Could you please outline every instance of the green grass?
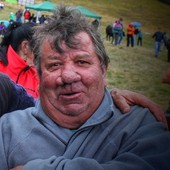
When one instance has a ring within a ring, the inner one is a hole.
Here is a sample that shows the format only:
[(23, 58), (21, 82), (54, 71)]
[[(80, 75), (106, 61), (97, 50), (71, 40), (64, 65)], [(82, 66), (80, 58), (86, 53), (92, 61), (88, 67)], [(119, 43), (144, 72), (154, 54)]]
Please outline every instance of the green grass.
[[(166, 32), (170, 35), (170, 6), (160, 2), (159, 0), (144, 0), (140, 1), (132, 0), (104, 0), (106, 1), (100, 0), (64, 0), (62, 1), (56, 0), (51, 1), (58, 4), (63, 3), (71, 5), (82, 5), (102, 16), (101, 28), (100, 29), (102, 37), (108, 53), (110, 57), (110, 64), (107, 76), (108, 81), (108, 85), (110, 88), (114, 86), (123, 89), (133, 90), (134, 91), (139, 92), (147, 96), (162, 106), (165, 111), (167, 109), (170, 98), (170, 85), (164, 84), (161, 81), (164, 73), (166, 69), (170, 67), (170, 63), (167, 63), (167, 53), (166, 49), (162, 49), (160, 53), (159, 58), (154, 58), (154, 42), (152, 38), (152, 34), (158, 29), (156, 28), (160, 26), (162, 30)], [(110, 24), (114, 21), (121, 16), (124, 20), (123, 22), (126, 31), (127, 24), (133, 21), (140, 21), (142, 24), (142, 30), (144, 33), (143, 46), (131, 48), (126, 47), (126, 38), (124, 38), (122, 45), (118, 47), (112, 46), (105, 38), (105, 29), (106, 25)], [(16, 13), (18, 6), (14, 4), (10, 4), (6, 2), (5, 5), (5, 9), (0, 11), (0, 19), (8, 19), (10, 11)], [(41, 2), (40, 0), (35, 2)]]

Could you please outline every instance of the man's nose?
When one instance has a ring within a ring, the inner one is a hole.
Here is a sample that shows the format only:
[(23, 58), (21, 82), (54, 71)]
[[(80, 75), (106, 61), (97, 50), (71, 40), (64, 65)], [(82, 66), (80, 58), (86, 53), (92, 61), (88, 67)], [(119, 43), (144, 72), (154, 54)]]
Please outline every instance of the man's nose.
[(80, 80), (81, 78), (81, 77), (78, 71), (75, 67), (71, 65), (67, 65), (66, 67), (65, 65), (61, 72), (61, 78), (63, 82), (64, 83), (68, 83), (69, 84)]

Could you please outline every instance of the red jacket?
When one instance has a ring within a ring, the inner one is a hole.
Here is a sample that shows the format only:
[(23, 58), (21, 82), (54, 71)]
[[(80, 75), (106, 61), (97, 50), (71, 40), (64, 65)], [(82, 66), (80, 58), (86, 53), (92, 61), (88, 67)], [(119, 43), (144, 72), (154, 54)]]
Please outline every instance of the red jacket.
[(31, 15), (32, 14), (28, 11), (25, 11), (24, 16), (25, 19), (30, 19)]
[(7, 51), (7, 55), (8, 65), (4, 65), (1, 60), (0, 63), (0, 72), (6, 73), (12, 80), (18, 84), (22, 85), (26, 90), (29, 94), (30, 94), (35, 98), (37, 98), (39, 95), (38, 89), (39, 83), (39, 81), (35, 67), (31, 67), (15, 52), (11, 46), (10, 45)]
[(130, 23), (127, 28), (127, 35), (134, 35), (135, 28), (134, 30), (134, 28)]

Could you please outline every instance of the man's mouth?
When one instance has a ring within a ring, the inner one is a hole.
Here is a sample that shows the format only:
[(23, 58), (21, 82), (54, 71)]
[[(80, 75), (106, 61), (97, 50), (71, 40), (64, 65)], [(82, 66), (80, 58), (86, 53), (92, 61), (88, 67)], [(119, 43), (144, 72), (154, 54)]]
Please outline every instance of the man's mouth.
[(78, 94), (75, 92), (74, 93), (72, 92), (70, 93), (61, 94), (63, 95), (70, 96)]
[(63, 92), (65, 93), (61, 93), (60, 96), (61, 97), (66, 99), (67, 98), (75, 98), (80, 97), (81, 92)]

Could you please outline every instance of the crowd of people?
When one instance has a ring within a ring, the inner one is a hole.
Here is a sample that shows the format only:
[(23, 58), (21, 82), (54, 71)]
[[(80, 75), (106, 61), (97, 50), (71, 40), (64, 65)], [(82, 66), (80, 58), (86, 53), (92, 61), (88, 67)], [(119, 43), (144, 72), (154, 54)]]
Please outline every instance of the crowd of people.
[(111, 44), (116, 45), (114, 46), (120, 45), (124, 37), (126, 36), (127, 43), (127, 47), (131, 46), (132, 47), (136, 46), (134, 45), (141, 46), (142, 46), (142, 42), (143, 36), (142, 32), (141, 27), (134, 25), (133, 24), (133, 23), (128, 24), (127, 28), (124, 28), (123, 23), (123, 18), (120, 18), (114, 22), (112, 26), (109, 25), (106, 29), (106, 35), (108, 40), (108, 36), (110, 36), (112, 37)]
[(22, 23), (26, 23), (30, 22), (33, 23), (37, 23), (41, 24), (45, 22), (48, 16), (43, 14), (37, 18), (37, 16), (33, 13), (31, 13), (29, 9), (25, 9), (24, 11), (21, 7), (14, 13), (15, 12), (11, 12), (9, 17), (9, 21), (14, 21)]
[[(137, 25), (133, 24), (133, 22), (128, 24), (126, 29), (123, 25), (123, 18), (119, 18), (119, 19), (113, 22), (113, 25), (108, 25), (106, 28), (106, 39), (110, 41), (111, 39), (111, 44), (115, 45), (116, 46), (120, 45), (124, 37), (126, 36), (126, 45), (127, 47), (142, 46), (143, 44), (143, 33), (141, 29), (141, 25)], [(170, 39), (167, 35), (166, 32), (162, 32), (159, 27), (158, 30), (152, 35), (152, 39), (153, 37), (155, 42), (154, 53), (156, 58), (157, 58), (160, 52), (161, 48), (161, 46), (164, 46), (167, 51), (167, 61), (170, 62)]]
[(142, 46), (143, 36), (143, 32), (142, 34), (141, 28), (140, 28), (136, 26), (132, 24), (134, 23), (130, 23), (127, 27), (127, 47), (131, 46), (132, 47), (136, 46), (134, 45), (141, 46)]
[[(48, 23), (35, 25), (31, 23), (26, 23), (14, 22), (8, 29), (8, 35), (4, 35), (0, 50), (2, 54), (0, 59), (1, 67), (8, 76), (0, 74), (4, 81), (0, 81), (0, 88), (6, 86), (14, 92), (9, 94), (9, 90), (0, 96), (0, 100), (5, 96), (7, 102), (3, 102), (3, 110), (8, 111), (4, 105), (9, 104), (10, 106), (16, 102), (19, 107), (22, 96), (16, 90), (28, 98), (23, 101), (29, 100), (34, 107), (22, 108), (19, 109), (13, 108), (12, 112), (4, 114), (0, 119), (0, 164), (3, 170), (33, 169), (42, 170), (62, 169), (67, 170), (73, 170), (77, 169), (82, 170), (91, 169), (96, 170), (101, 169), (105, 170), (112, 169), (124, 169), (129, 170), (134, 169), (149, 170), (153, 169), (168, 170), (169, 166), (170, 148), (168, 147), (170, 142), (170, 132), (165, 129), (163, 123), (156, 120), (152, 114), (153, 110), (147, 109), (148, 103), (152, 104), (151, 108), (155, 108), (155, 104), (143, 96), (123, 90), (120, 96), (118, 89), (112, 96), (110, 91), (107, 87), (106, 76), (109, 63), (109, 57), (106, 52), (102, 39), (98, 30), (83, 16), (76, 10), (61, 6), (48, 18)], [(132, 104), (129, 108), (128, 113), (124, 114), (118, 106)], [(23, 80), (31, 84), (29, 77), (36, 82), (35, 88), (27, 84), (20, 86)], [(18, 71), (18, 76), (12, 75), (10, 68), (14, 68), (12, 60), (17, 62), (14, 71)], [(36, 90), (39, 98), (30, 99), (30, 95), (34, 96)], [(160, 115), (161, 111), (156, 107), (156, 110)], [(143, 101), (143, 107), (139, 106), (141, 101)], [(20, 83), (16, 83), (17, 79)], [(9, 100), (16, 98), (16, 100)]]

